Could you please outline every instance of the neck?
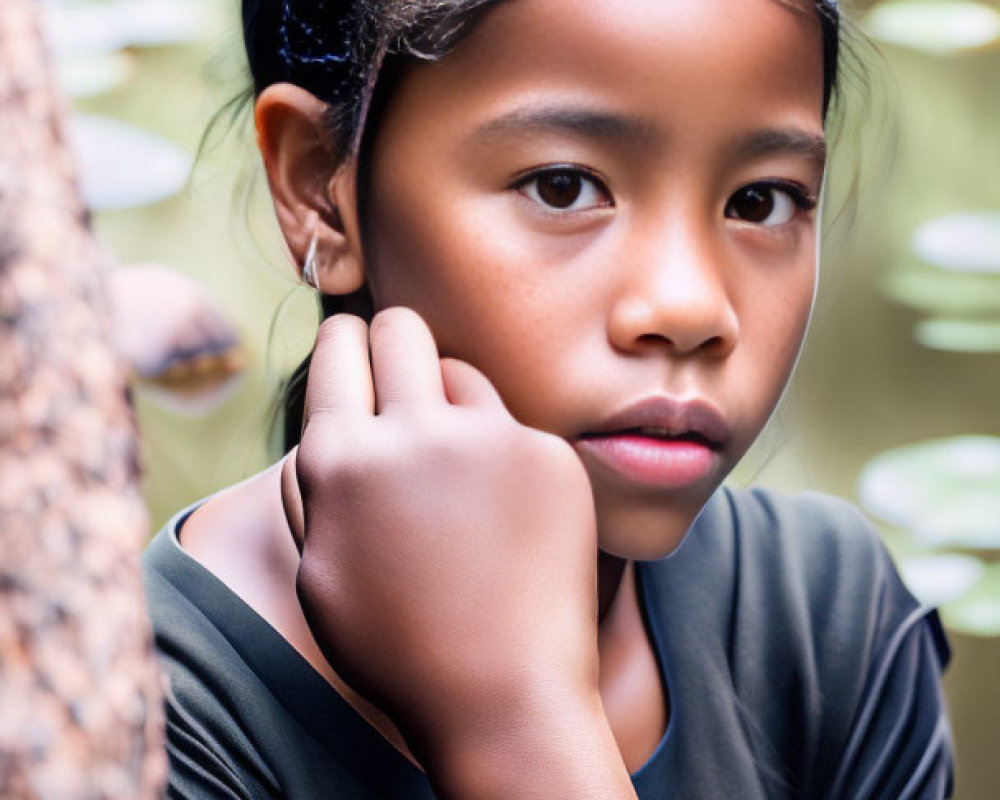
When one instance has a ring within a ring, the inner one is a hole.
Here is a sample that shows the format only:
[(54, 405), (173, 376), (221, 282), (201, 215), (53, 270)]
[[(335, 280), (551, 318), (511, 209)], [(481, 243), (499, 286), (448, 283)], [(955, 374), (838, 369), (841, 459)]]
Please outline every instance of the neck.
[(598, 556), (598, 626), (602, 626), (609, 617), (609, 612), (621, 596), (621, 589), (626, 572), (626, 567), (631, 568), (631, 561), (599, 551)]

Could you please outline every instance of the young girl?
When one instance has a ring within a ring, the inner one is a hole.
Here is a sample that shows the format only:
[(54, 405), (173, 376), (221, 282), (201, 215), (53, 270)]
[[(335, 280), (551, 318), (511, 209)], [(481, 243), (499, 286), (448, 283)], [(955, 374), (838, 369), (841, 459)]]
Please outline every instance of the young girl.
[(145, 560), (150, 607), (173, 691), (168, 706), (172, 796), (187, 798), (712, 798), (941, 798), (951, 792), (951, 748), (938, 677), (949, 653), (936, 618), (906, 592), (875, 535), (853, 508), (830, 498), (719, 488), (771, 415), (799, 352), (813, 300), (826, 113), (835, 84), (839, 11), (824, 0), (243, 0), (246, 42), (256, 89), (256, 125), (278, 220), (305, 279), (323, 295), (326, 314), (308, 370), (305, 405), (288, 409), (289, 454), (279, 465), (178, 514), (152, 543)]

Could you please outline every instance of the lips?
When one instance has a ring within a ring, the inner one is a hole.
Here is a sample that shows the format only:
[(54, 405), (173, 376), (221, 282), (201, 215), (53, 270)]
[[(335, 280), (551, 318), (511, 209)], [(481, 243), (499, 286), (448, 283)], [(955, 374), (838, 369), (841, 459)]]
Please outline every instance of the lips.
[(666, 440), (687, 440), (699, 442), (714, 450), (720, 449), (730, 435), (729, 426), (722, 414), (709, 403), (703, 400), (681, 401), (665, 396), (651, 396), (631, 405), (599, 424), (596, 428), (581, 435), (582, 439), (598, 438), (613, 435), (637, 435)]
[(594, 429), (580, 435), (575, 446), (585, 462), (593, 461), (628, 482), (659, 488), (674, 489), (700, 483), (713, 473), (719, 459), (719, 452), (730, 435), (729, 426), (722, 414), (709, 403), (702, 400), (681, 401), (665, 396), (651, 396), (633, 404), (603, 421)]

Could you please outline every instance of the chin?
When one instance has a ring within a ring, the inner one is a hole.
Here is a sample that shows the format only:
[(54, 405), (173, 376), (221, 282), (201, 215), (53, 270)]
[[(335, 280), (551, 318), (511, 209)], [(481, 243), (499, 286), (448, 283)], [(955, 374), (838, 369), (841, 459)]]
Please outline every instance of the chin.
[(707, 496), (696, 501), (687, 499), (669, 504), (623, 506), (597, 504), (597, 516), (598, 542), (600, 550), (609, 555), (624, 559), (645, 561), (661, 559), (674, 553), (682, 543), (688, 531), (707, 500)]

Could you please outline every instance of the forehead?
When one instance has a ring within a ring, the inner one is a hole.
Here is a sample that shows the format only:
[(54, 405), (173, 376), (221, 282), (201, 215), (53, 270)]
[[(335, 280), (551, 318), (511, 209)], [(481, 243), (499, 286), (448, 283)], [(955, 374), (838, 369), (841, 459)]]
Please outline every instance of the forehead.
[(419, 92), (424, 112), (457, 123), (501, 112), (528, 99), (567, 98), (646, 120), (650, 129), (674, 136), (701, 135), (732, 125), (752, 127), (764, 119), (822, 130), (823, 66), (819, 17), (806, 0), (506, 0), (487, 12), (464, 39), (440, 61), (414, 70), (408, 79), (427, 91)]

